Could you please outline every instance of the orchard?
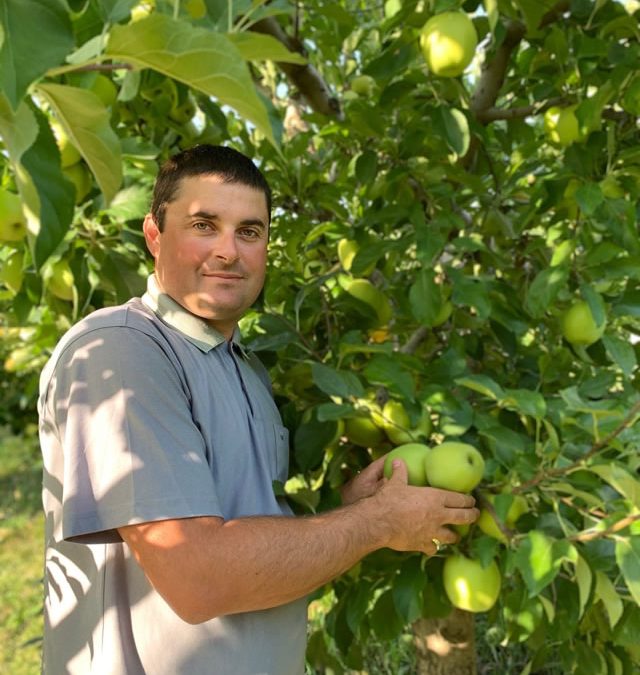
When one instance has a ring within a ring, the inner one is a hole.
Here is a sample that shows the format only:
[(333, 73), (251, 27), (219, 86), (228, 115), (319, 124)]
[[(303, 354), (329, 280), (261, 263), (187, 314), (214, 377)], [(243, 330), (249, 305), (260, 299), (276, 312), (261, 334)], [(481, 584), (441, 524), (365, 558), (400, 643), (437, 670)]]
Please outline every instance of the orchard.
[(411, 634), (418, 673), (475, 673), (489, 654), (500, 664), (485, 673), (631, 675), (640, 669), (640, 347), (640, 2), (633, 0), (424, 0), (271, 2), (204, 0), (0, 0), (0, 174), (0, 426), (20, 435), (33, 427), (39, 372), (60, 335), (84, 314), (142, 293), (151, 265), (140, 230), (158, 163), (177, 150), (201, 142), (233, 145), (255, 159), (275, 190), (269, 271), (265, 291), (241, 324), (245, 342), (271, 371), (274, 393), (291, 440), (290, 478), (275, 487), (301, 515), (338, 506), (341, 485), (375, 458), (407, 443), (422, 447), (417, 472), (458, 476), (471, 467), (481, 478), (458, 484), (475, 495), (484, 516), (435, 557), (378, 551), (310, 598), (309, 672), (363, 671), (371, 641), (390, 646)]

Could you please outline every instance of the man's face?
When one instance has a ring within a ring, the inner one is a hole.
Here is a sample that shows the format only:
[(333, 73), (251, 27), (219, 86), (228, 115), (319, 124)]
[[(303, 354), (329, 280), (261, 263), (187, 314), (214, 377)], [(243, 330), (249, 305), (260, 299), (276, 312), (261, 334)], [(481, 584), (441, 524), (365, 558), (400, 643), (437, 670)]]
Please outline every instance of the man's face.
[(266, 266), (269, 216), (267, 209), (266, 197), (262, 191), (237, 183), (224, 183), (218, 174), (186, 177), (181, 181), (174, 200), (166, 206), (163, 232), (159, 231), (153, 218), (149, 215), (145, 218), (144, 231), (147, 245), (155, 260), (155, 274), (161, 289), (189, 311), (205, 320), (226, 337), (230, 338), (238, 320), (257, 298), (264, 283)]

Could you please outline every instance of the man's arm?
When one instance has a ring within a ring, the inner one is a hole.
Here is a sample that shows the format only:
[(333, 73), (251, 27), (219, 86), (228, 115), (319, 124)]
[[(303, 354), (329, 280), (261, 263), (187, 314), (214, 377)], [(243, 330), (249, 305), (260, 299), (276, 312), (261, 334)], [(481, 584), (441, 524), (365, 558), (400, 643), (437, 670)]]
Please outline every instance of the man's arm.
[(378, 461), (353, 482), (352, 495), (363, 493), (361, 497), (339, 509), (309, 517), (250, 517), (228, 521), (215, 517), (202, 517), (159, 521), (119, 528), (119, 532), (132, 551), (151, 583), (180, 617), (191, 623), (199, 623), (221, 615), (264, 609), (286, 603), (304, 596), (345, 571), (370, 552), (385, 546), (400, 551), (421, 551), (432, 555), (435, 551), (433, 537), (444, 543), (454, 543), (458, 537), (445, 525), (471, 523), (479, 516), (472, 497), (449, 491), (408, 486), (405, 463), (394, 461), (394, 474), (388, 481), (382, 478), (382, 463)]

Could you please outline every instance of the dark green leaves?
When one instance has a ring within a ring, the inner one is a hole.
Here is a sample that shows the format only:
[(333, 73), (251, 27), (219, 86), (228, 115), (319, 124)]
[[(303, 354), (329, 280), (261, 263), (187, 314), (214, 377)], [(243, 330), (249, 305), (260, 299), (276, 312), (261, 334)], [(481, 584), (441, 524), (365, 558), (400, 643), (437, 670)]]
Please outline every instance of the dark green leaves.
[(65, 57), (73, 48), (74, 41), (69, 14), (62, 0), (0, 0), (0, 19), (4, 34), (4, 40), (0, 49), (0, 88), (6, 95), (13, 109), (16, 109), (31, 84), (45, 74), (47, 70), (63, 63)]

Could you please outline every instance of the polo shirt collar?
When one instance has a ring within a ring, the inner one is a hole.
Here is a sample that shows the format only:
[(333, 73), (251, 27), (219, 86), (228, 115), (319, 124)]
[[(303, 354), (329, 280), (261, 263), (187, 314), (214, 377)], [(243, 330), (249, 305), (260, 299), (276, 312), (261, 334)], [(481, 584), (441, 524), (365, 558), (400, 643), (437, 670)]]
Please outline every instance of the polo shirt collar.
[[(163, 321), (183, 334), (186, 339), (205, 353), (226, 342), (226, 338), (202, 319), (189, 312), (170, 296), (161, 290), (154, 274), (148, 276), (146, 293), (142, 297), (142, 302)], [(237, 326), (232, 336), (231, 345), (235, 351), (239, 351), (246, 358), (248, 352), (240, 342), (240, 334)]]

